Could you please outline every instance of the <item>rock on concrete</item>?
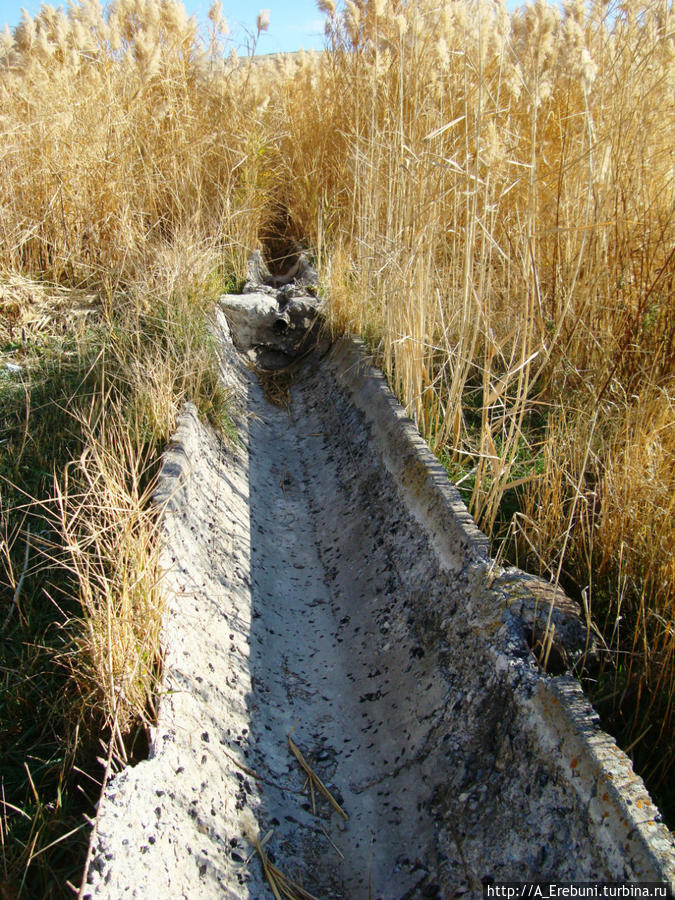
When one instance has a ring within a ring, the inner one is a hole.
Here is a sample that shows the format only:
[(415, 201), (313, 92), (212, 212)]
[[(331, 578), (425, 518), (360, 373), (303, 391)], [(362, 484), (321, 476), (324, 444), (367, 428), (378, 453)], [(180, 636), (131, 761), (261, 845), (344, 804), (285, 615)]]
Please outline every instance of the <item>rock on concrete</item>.
[(227, 318), (235, 345), (254, 363), (261, 368), (274, 369), (286, 368), (299, 354), (305, 353), (313, 347), (323, 318), (324, 303), (316, 294), (316, 274), (302, 253), (286, 275), (271, 276), (259, 251), (254, 251), (249, 261), (247, 281), (242, 295), (222, 295), (219, 303)]
[(311, 266), (306, 251), (298, 248), (293, 262), (285, 272), (276, 276), (271, 274), (260, 251), (256, 250), (252, 252), (248, 261), (246, 282), (242, 293), (257, 292), (262, 286), (266, 290), (292, 284), (305, 288), (311, 288), (316, 286), (318, 282), (318, 276), (316, 270)]
[[(220, 306), (229, 321), (236, 346), (256, 362), (260, 359), (264, 367), (265, 360), (272, 357), (273, 353), (279, 354), (284, 365), (288, 365), (297, 354), (312, 347), (309, 341), (322, 310), (322, 303), (315, 297), (302, 293), (295, 295), (283, 289), (273, 295), (257, 292), (244, 295), (223, 295), (220, 300)], [(272, 364), (270, 368), (279, 367)]]

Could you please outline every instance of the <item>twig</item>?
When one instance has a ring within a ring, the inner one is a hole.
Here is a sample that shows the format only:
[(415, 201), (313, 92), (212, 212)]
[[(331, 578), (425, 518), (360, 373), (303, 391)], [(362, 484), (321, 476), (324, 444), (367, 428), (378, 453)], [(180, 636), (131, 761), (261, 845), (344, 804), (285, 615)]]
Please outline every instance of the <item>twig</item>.
[(0, 821), (0, 849), (2, 850), (3, 872), (5, 881), (8, 880), (6, 855), (5, 850), (5, 834), (9, 834), (7, 819), (7, 805), (5, 799), (4, 777), (0, 781), (0, 789), (2, 808), (2, 821)]
[(3, 631), (7, 628), (15, 608), (19, 611), (20, 617), (21, 614), (19, 602), (24, 580), (27, 572), (30, 554), (30, 523), (26, 528), (26, 542), (23, 568), (18, 582), (15, 589), (13, 597), (13, 602), (3, 623)]
[(314, 787), (317, 787), (329, 801), (335, 810), (346, 820), (348, 820), (348, 816), (319, 777), (307, 762), (300, 750), (293, 740), (291, 736), (297, 725), (297, 721), (287, 738), (290, 749), (308, 778), (312, 794), (312, 798), (314, 798)]
[(285, 792), (296, 794), (303, 793), (296, 789), (277, 781), (273, 781), (260, 775), (237, 759), (233, 754), (224, 749), (222, 751), (226, 757), (232, 761), (236, 766), (252, 778), (260, 783), (272, 788)]
[(322, 823), (320, 826), (322, 832), (328, 841), (341, 859), (344, 859), (344, 855), (338, 847), (333, 841), (326, 830)]
[(545, 636), (543, 647), (542, 645), (543, 662), (540, 655), (540, 661), (545, 672), (547, 670), (550, 653), (552, 647), (556, 629), (555, 623), (552, 623)]
[(255, 847), (259, 855), (265, 876), (276, 899), (281, 900), (283, 896), (289, 900), (317, 900), (317, 898), (287, 876), (271, 862), (264, 849), (264, 845), (274, 832), (270, 831), (261, 841), (256, 837), (254, 841)]

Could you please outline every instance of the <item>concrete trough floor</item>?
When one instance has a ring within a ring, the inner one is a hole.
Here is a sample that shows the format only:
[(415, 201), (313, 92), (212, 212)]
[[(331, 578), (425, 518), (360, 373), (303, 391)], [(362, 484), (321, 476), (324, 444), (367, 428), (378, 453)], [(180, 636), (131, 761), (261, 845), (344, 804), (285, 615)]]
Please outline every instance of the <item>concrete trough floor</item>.
[[(523, 623), (514, 612), (519, 578), (492, 566), (486, 538), (476, 529), (456, 492), (357, 345), (340, 341), (323, 360), (309, 362), (293, 387), (288, 410), (268, 403), (257, 380), (234, 351), (222, 317), (223, 373), (240, 403), (239, 446), (226, 445), (187, 408), (165, 459), (156, 501), (164, 504), (163, 557), (170, 600), (165, 622), (165, 685), (149, 760), (116, 775), (106, 788), (93, 841), (93, 858), (85, 897), (272, 898), (252, 841), (273, 832), (263, 847), (277, 867), (315, 897), (350, 900), (479, 897), (487, 880), (674, 880), (674, 843), (628, 760), (605, 733), (574, 679), (540, 674), (525, 641)], [(287, 738), (290, 732), (297, 746), (349, 818), (345, 820), (319, 791), (312, 797)]]

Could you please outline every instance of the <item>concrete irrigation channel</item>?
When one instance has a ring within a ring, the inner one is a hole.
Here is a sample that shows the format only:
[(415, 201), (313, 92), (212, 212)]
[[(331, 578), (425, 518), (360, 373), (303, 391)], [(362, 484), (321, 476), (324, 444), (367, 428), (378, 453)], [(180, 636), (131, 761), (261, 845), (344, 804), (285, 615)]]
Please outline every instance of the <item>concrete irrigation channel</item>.
[[(164, 624), (165, 674), (159, 715), (148, 760), (114, 775), (99, 806), (85, 896), (100, 898), (271, 898), (275, 896), (393, 900), (481, 896), (490, 881), (551, 880), (674, 881), (674, 843), (630, 762), (606, 733), (573, 677), (542, 673), (527, 642), (549, 585), (490, 561), (487, 538), (477, 530), (455, 490), (357, 343), (344, 339), (299, 363), (288, 398), (275, 405), (233, 343), (222, 311), (218, 316), (223, 374), (238, 401), (238, 444), (226, 443), (187, 406), (164, 460), (156, 501), (163, 506), (163, 558), (170, 601)], [(560, 601), (551, 616), (571, 655), (579, 622)], [(285, 893), (269, 884), (257, 843), (273, 879), (277, 870), (305, 890)]]

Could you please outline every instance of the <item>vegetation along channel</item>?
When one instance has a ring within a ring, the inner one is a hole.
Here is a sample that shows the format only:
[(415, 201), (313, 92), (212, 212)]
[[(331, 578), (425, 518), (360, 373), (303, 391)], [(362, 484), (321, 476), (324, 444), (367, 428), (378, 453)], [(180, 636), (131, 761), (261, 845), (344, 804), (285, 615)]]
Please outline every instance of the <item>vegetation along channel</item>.
[[(545, 676), (538, 668), (527, 639), (548, 623), (558, 660), (589, 652), (583, 620), (571, 601), (551, 594), (551, 585), (490, 560), (488, 541), (475, 526), (455, 489), (358, 345), (348, 339), (307, 348), (322, 306), (305, 283), (278, 289), (248, 280), (244, 295), (222, 297), (220, 317), (224, 374), (240, 404), (240, 445), (227, 447), (187, 407), (164, 463), (156, 501), (167, 504), (162, 539), (171, 587), (166, 629), (165, 682), (149, 760), (112, 778), (98, 810), (87, 897), (143, 896), (151, 887), (166, 896), (261, 897), (286, 885), (290, 896), (419, 898), (482, 895), (484, 881), (535, 878), (669, 880), (674, 870), (675, 845), (626, 758), (605, 733), (574, 678)], [(262, 361), (295, 378), (280, 396), (271, 390), (274, 368), (257, 377)], [(251, 271), (260, 274), (260, 255), (254, 255)]]
[(0, 36), (0, 841), (0, 899), (154, 895), (399, 897), (477, 895), (485, 878), (538, 876), (672, 879), (675, 647), (674, 190), (672, 148), (675, 64), (673, 6), (660, 0), (533, 2), (516, 9), (500, 0), (320, 1), (326, 36), (323, 52), (259, 56), (276, 11), (260, 11), (241, 53), (216, 2), (200, 24), (175, 0), (77, 2), (36, 10)]

